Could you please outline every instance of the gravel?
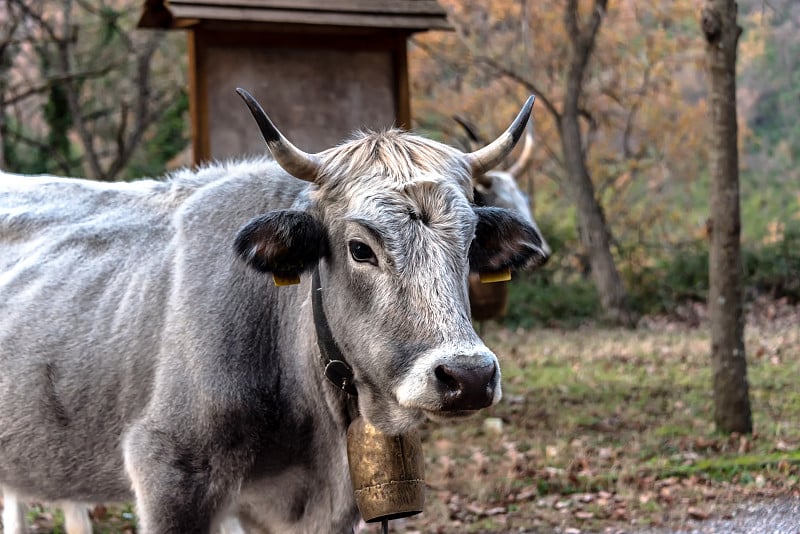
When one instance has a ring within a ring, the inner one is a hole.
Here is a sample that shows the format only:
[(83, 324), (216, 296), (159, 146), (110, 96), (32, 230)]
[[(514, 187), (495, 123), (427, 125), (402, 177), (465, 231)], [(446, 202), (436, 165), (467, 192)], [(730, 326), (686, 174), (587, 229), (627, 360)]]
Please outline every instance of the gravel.
[(660, 529), (643, 531), (639, 534), (800, 534), (800, 498), (793, 498), (788, 497), (768, 500), (743, 503), (736, 508), (730, 519), (718, 519), (702, 521), (691, 521), (678, 529)]

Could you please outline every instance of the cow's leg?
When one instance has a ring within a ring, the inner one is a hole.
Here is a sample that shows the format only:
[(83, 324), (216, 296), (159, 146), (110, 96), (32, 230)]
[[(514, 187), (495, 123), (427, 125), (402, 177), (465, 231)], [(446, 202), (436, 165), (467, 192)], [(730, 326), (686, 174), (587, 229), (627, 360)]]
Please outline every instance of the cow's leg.
[(64, 516), (64, 523), (66, 534), (92, 534), (92, 524), (88, 512), (88, 506), (82, 503), (70, 502), (61, 502), (61, 506)]
[(15, 493), (7, 488), (3, 488), (3, 511), (2, 515), (4, 534), (24, 534), (27, 532), (25, 516), (26, 508), (24, 504)]
[(147, 429), (144, 425), (135, 425), (127, 434), (123, 444), (125, 465), (135, 491), (139, 530), (143, 534), (208, 534), (216, 516), (223, 512), (229, 501), (229, 491), (232, 486), (232, 476), (235, 471), (225, 462), (219, 461), (219, 456), (211, 457), (203, 453), (203, 446), (191, 447), (181, 444), (173, 432)]

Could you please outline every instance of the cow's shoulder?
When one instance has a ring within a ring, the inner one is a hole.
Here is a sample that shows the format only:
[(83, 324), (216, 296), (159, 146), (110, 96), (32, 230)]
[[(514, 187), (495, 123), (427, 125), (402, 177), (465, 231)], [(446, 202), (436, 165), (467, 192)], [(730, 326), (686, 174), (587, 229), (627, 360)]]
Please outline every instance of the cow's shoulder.
[(175, 216), (178, 227), (186, 231), (188, 240), (199, 232), (224, 232), (227, 237), (231, 230), (237, 229), (254, 217), (273, 210), (301, 206), (306, 203), (308, 183), (292, 178), (270, 158), (258, 158), (247, 160), (224, 162), (192, 172), (186, 171), (170, 178), (178, 189), (181, 183), (199, 181), (203, 186), (193, 189), (176, 210)]

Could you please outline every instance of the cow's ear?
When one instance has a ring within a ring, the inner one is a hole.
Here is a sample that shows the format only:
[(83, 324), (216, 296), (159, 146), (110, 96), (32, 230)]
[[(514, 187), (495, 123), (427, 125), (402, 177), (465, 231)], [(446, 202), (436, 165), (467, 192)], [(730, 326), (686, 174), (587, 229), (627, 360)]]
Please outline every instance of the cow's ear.
[(470, 269), (475, 272), (484, 273), (496, 273), (511, 270), (520, 270), (543, 265), (549, 256), (549, 249), (539, 231), (512, 210), (493, 207), (477, 207), (473, 209), (478, 217), (474, 238), (469, 253)]
[(236, 237), (234, 247), (239, 256), (252, 267), (260, 271), (272, 273), (277, 281), (296, 279), (301, 273), (314, 267), (327, 249), (327, 238), (323, 227), (317, 219), (305, 212), (296, 210), (279, 210), (270, 212), (253, 219), (240, 229)]

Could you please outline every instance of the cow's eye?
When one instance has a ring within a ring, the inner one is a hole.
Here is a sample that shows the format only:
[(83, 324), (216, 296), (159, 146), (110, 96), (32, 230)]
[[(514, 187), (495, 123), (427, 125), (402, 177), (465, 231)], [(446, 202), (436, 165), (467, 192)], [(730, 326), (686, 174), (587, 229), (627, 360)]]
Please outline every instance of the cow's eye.
[(363, 242), (353, 240), (348, 243), (350, 253), (353, 259), (358, 262), (366, 262), (377, 266), (377, 259), (371, 248)]

